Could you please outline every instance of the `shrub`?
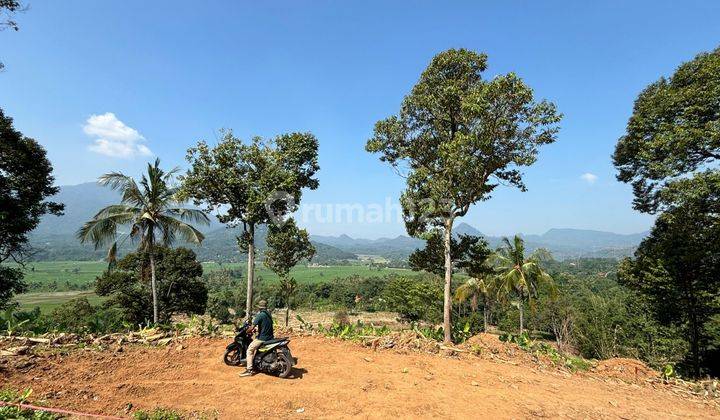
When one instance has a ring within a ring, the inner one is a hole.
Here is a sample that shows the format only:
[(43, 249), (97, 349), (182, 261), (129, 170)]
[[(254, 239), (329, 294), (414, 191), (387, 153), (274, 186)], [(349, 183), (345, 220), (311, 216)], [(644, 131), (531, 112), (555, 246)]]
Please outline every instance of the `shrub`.
[(335, 313), (333, 319), (333, 323), (342, 326), (349, 325), (350, 323), (349, 317), (347, 311), (343, 309), (341, 309)]
[(142, 410), (137, 410), (133, 415), (134, 420), (181, 420), (182, 416), (177, 412), (173, 410), (161, 408), (157, 408), (149, 412)]

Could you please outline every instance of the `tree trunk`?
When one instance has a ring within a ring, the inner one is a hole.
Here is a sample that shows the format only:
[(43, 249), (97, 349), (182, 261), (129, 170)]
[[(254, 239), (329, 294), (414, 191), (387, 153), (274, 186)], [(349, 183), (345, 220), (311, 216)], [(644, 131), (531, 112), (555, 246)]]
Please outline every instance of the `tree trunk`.
[(156, 326), (158, 323), (158, 305), (157, 296), (156, 277), (156, 273), (154, 257), (153, 252), (153, 247), (151, 246), (149, 251), (150, 255), (149, 260), (150, 258), (151, 278), (151, 283), (153, 306), (153, 322)]
[(523, 295), (521, 291), (520, 296), (520, 300), (518, 308), (519, 308), (520, 322), (520, 334), (522, 334), (524, 330), (524, 314)]
[(444, 297), (444, 311), (443, 318), (444, 342), (448, 344), (452, 343), (451, 330), (451, 287), (453, 266), (450, 252), (451, 244), (453, 222), (453, 218), (449, 218), (445, 220), (444, 245), (445, 272)]
[(290, 312), (289, 303), (286, 308), (285, 319), (285, 326), (287, 329), (289, 322), (289, 310)]
[(254, 224), (249, 224), (248, 231), (248, 258), (247, 277), (246, 312), (246, 318), (251, 319), (253, 296), (254, 276), (255, 254), (254, 236), (255, 230)]
[(690, 317), (690, 342), (692, 358), (693, 373), (695, 378), (699, 378), (701, 370), (700, 367), (700, 344), (699, 346), (700, 337), (698, 324), (697, 317), (696, 313), (693, 311)]
[(478, 307), (478, 295), (474, 293), (471, 298), (471, 309), (473, 313), (477, 311)]
[(484, 332), (487, 332), (488, 330), (488, 308), (487, 299), (484, 299), (483, 317), (484, 323)]

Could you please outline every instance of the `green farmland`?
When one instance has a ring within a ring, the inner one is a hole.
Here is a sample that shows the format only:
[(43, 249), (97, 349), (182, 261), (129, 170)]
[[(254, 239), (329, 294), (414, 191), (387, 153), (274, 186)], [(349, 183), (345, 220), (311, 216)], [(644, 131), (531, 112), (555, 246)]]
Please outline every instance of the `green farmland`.
[[(29, 292), (16, 297), (22, 309), (27, 310), (38, 306), (45, 312), (69, 300), (79, 297), (87, 297), (93, 303), (97, 303), (102, 300), (92, 292), (92, 281), (106, 269), (107, 263), (100, 261), (46, 261), (27, 263), (26, 268), (25, 280), (30, 287)], [(355, 276), (365, 277), (382, 276), (394, 273), (413, 273), (406, 269), (382, 268), (384, 269), (371, 268), (365, 265), (347, 265), (345, 266), (297, 266), (291, 271), (291, 275), (301, 284), (326, 282), (334, 279)], [(240, 263), (217, 264), (213, 262), (203, 263), (205, 274), (221, 269), (239, 271), (245, 279), (246, 264)], [(259, 281), (275, 282), (279, 277), (258, 262), (257, 266), (257, 274)]]

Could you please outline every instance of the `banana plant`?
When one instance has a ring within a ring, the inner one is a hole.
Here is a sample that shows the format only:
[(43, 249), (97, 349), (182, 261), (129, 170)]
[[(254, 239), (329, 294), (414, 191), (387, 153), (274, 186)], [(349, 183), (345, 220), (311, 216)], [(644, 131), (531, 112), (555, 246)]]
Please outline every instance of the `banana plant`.
[(20, 321), (15, 317), (12, 308), (9, 308), (5, 311), (3, 319), (5, 326), (6, 333), (8, 336), (12, 336), (19, 332), (23, 325), (29, 322), (27, 319)]

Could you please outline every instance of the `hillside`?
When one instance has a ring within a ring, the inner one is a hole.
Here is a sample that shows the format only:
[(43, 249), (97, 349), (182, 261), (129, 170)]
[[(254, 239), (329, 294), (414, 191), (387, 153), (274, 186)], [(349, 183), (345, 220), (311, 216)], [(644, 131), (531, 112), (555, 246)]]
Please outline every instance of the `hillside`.
[[(60, 187), (60, 192), (52, 199), (65, 205), (64, 216), (44, 216), (40, 224), (30, 235), (30, 243), (35, 252), (33, 259), (39, 261), (80, 260), (98, 260), (105, 257), (106, 249), (95, 250), (92, 245), (79, 243), (75, 236), (77, 230), (101, 208), (118, 202), (120, 197), (117, 192), (93, 182)], [(236, 237), (240, 229), (229, 229), (212, 217), (209, 226), (197, 226), (207, 237), (201, 246), (190, 244), (179, 244), (194, 250), (201, 261), (238, 261), (245, 258), (238, 251)], [(356, 259), (353, 254), (322, 243), (314, 242), (317, 252), (314, 261), (320, 263), (335, 262)], [(259, 250), (265, 250), (266, 227), (260, 225), (257, 229), (257, 245)], [(129, 252), (136, 246), (127, 239), (120, 248), (121, 254)]]

